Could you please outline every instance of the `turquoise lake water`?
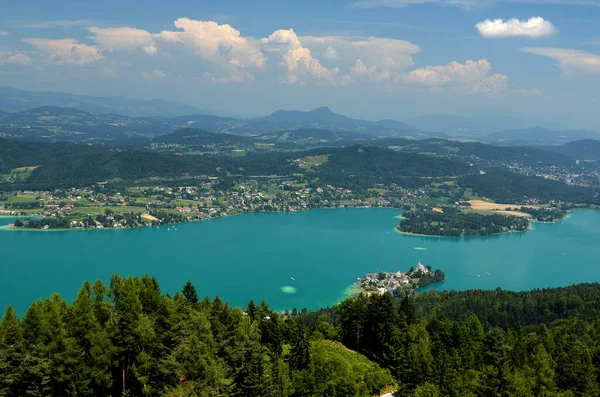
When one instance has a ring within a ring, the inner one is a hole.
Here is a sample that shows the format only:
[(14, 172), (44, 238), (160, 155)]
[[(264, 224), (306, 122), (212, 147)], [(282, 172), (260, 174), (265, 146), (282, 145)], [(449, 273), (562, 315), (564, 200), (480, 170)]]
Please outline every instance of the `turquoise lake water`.
[[(533, 231), (477, 238), (440, 238), (405, 236), (393, 231), (400, 211), (388, 209), (328, 209), (294, 213), (250, 214), (168, 227), (119, 230), (44, 232), (0, 231), (1, 264), (0, 269), (0, 309), (12, 303), (22, 315), (31, 302), (57, 291), (71, 302), (84, 280), (100, 279), (108, 283), (112, 274), (142, 276), (145, 272), (157, 278), (164, 293), (179, 291), (189, 278), (202, 297), (219, 295), (231, 304), (245, 306), (249, 300), (266, 301), (275, 309), (314, 308), (331, 305), (343, 298), (346, 288), (367, 272), (407, 270), (420, 260), (427, 265), (444, 270), (447, 280), (437, 289), (502, 289), (518, 290), (569, 285), (574, 283), (600, 281), (600, 211), (576, 211), (566, 220), (553, 224), (536, 224)], [(12, 222), (9, 218), (0, 218), (0, 225)]]

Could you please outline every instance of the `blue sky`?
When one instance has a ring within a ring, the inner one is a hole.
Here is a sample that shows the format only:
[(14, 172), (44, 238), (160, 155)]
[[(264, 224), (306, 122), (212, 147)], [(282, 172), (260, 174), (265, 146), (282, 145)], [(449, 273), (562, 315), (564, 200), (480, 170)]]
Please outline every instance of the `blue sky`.
[(0, 85), (36, 90), (51, 90), (93, 95), (117, 95), (175, 100), (220, 113), (250, 116), (265, 114), (279, 108), (309, 109), (324, 105), (353, 117), (400, 119), (421, 114), (506, 115), (560, 123), (571, 128), (600, 128), (597, 112), (600, 104), (600, 0), (480, 0), (242, 1), (79, 1), (4, 0), (0, 22)]

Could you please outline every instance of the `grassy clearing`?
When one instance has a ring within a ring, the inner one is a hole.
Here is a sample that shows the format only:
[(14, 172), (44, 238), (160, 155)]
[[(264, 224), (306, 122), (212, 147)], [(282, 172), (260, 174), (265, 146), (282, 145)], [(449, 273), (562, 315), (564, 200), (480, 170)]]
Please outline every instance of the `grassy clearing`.
[(197, 206), (199, 203), (197, 201), (191, 200), (186, 200), (183, 199), (179, 200), (175, 200), (170, 203), (179, 207), (186, 207), (190, 205), (190, 204), (193, 206)]
[(488, 214), (500, 214), (513, 216), (526, 217), (531, 217), (531, 215), (527, 213), (516, 210), (521, 207), (534, 208), (541, 208), (541, 206), (531, 205), (507, 204), (495, 203), (482, 200), (470, 200), (469, 202), (471, 205), (471, 209), (479, 213)]
[(281, 192), (281, 190), (277, 189), (268, 186), (262, 189), (261, 190), (262, 194), (265, 199), (271, 199), (275, 198), (277, 194)]
[(36, 195), (28, 194), (22, 194), (17, 196), (13, 195), (9, 195), (8, 194), (7, 199), (4, 203), (16, 203), (29, 202), (36, 201)]
[(329, 155), (320, 155), (318, 156), (309, 156), (301, 158), (300, 168), (313, 168), (318, 167), (327, 162), (329, 157)]
[(387, 192), (388, 191), (387, 189), (379, 188), (369, 188), (368, 191), (374, 193), (383, 194)]
[(125, 213), (132, 212), (140, 214), (146, 211), (144, 207), (122, 206), (91, 206), (89, 207), (74, 207), (72, 213), (85, 215), (89, 214), (96, 215), (105, 213), (105, 210), (110, 210), (114, 212), (121, 212)]

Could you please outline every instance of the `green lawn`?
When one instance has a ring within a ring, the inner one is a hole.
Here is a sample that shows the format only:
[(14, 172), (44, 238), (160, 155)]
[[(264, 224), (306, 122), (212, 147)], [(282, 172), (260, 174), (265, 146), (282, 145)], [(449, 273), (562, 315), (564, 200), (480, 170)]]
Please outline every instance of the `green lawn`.
[(36, 195), (28, 194), (24, 194), (16, 196), (12, 195), (8, 195), (7, 197), (7, 201), (3, 202), (6, 203), (12, 203), (29, 202), (36, 201)]
[(143, 213), (146, 211), (144, 207), (122, 206), (93, 206), (88, 207), (74, 207), (72, 213), (75, 214), (84, 214), (82, 215), (91, 214), (104, 214), (106, 209), (112, 210), (113, 212), (118, 213), (132, 212), (137, 213)]

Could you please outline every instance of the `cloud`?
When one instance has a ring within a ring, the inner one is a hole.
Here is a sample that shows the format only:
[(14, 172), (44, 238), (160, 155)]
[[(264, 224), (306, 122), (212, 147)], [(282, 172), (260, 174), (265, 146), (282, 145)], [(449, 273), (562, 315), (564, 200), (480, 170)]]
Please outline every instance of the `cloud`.
[(157, 51), (152, 35), (147, 31), (130, 27), (108, 28), (91, 27), (86, 29), (95, 35), (92, 38), (97, 44), (100, 49), (104, 51), (134, 51), (139, 49), (150, 55), (156, 55)]
[(21, 65), (26, 66), (31, 65), (31, 58), (23, 53), (17, 52), (0, 52), (0, 65), (6, 64), (17, 65)]
[[(502, 2), (499, 0), (360, 0), (350, 4), (356, 8), (398, 8), (422, 4), (438, 4), (446, 6), (452, 6), (467, 9), (472, 9), (478, 7), (493, 5)], [(583, 6), (600, 6), (600, 0), (501, 0), (506, 3), (525, 4), (551, 4), (560, 5)]]
[(150, 80), (156, 80), (165, 78), (167, 75), (166, 73), (158, 69), (155, 69), (150, 72), (141, 72), (141, 76), (143, 79)]
[(374, 65), (368, 66), (364, 63), (362, 59), (358, 59), (353, 66), (349, 72), (353, 82), (356, 81), (373, 81), (375, 82), (389, 80), (395, 76), (397, 76), (400, 74), (384, 69), (380, 68)]
[(9, 35), (8, 31), (2, 30), (0, 30), (0, 37), (4, 37)]
[(77, 40), (70, 38), (56, 40), (36, 38), (29, 38), (22, 41), (34, 46), (43, 53), (47, 55), (48, 61), (55, 64), (64, 65), (73, 65), (82, 66), (87, 64), (91, 64), (104, 58), (100, 53), (97, 47), (79, 43)]
[(578, 71), (592, 73), (600, 73), (600, 56), (580, 50), (542, 47), (528, 47), (521, 50), (521, 51), (532, 54), (547, 57), (558, 61), (557, 66), (566, 71)]
[(551, 36), (558, 32), (558, 29), (550, 22), (541, 17), (533, 17), (528, 20), (520, 20), (516, 18), (509, 19), (505, 21), (502, 19), (486, 20), (475, 25), (482, 37), (495, 38), (499, 38), (521, 36), (535, 38)]
[(508, 77), (501, 74), (496, 74), (490, 75), (491, 69), (491, 65), (486, 59), (475, 61), (469, 60), (464, 63), (455, 62), (455, 61), (443, 66), (428, 66), (424, 68), (416, 69), (400, 77), (405, 82), (431, 88), (435, 90), (446, 88), (473, 93), (486, 94), (496, 94), (506, 90), (508, 83)]
[[(247, 36), (228, 24), (180, 18), (173, 23), (178, 30), (165, 30), (155, 33), (133, 27), (87, 28), (95, 45), (83, 44), (70, 37), (60, 40), (38, 39), (24, 39), (45, 55), (48, 62), (61, 65), (86, 65), (99, 63), (94, 71), (103, 76), (120, 77), (140, 76), (148, 81), (167, 78), (190, 79), (206, 83), (250, 83), (257, 80), (305, 86), (311, 84), (337, 86), (363, 85), (385, 90), (425, 89), (435, 91), (457, 91), (490, 95), (495, 95), (507, 89), (508, 79), (504, 74), (491, 74), (491, 64), (486, 60), (459, 62), (414, 69), (413, 55), (422, 51), (418, 45), (398, 39), (356, 36), (298, 36), (293, 29), (280, 29), (261, 39)], [(137, 53), (153, 55), (149, 57), (126, 56)]]
[(536, 88), (532, 89), (528, 89), (520, 88), (516, 91), (519, 93), (523, 96), (538, 96), (541, 94), (540, 90)]
[[(411, 55), (420, 52), (420, 47), (407, 41), (386, 38), (351, 36), (299, 36), (291, 29), (281, 29), (262, 39), (242, 35), (240, 31), (227, 24), (221, 24), (211, 21), (200, 21), (187, 18), (178, 18), (173, 25), (181, 30), (165, 30), (155, 33), (131, 27), (107, 28), (91, 27), (86, 30), (93, 34), (91, 38), (104, 57), (114, 52), (131, 52), (142, 51), (151, 55), (158, 55), (184, 62), (192, 55), (207, 61), (198, 66), (205, 69), (198, 79), (213, 82), (248, 82), (256, 80), (254, 74), (263, 72), (275, 64), (284, 74), (280, 81), (303, 85), (313, 82), (346, 85), (352, 82), (350, 71), (359, 59), (371, 68), (376, 67), (380, 75), (412, 66), (413, 62)], [(341, 68), (345, 70), (346, 74), (340, 73)]]
[(374, 64), (384, 68), (393, 69), (398, 69), (414, 65), (411, 55), (420, 52), (420, 47), (407, 41), (387, 38), (367, 37), (329, 36), (315, 37), (317, 36), (302, 36), (298, 39), (305, 47), (310, 48), (313, 53), (317, 57), (328, 60), (346, 60), (353, 64), (358, 58), (369, 64)]
[(242, 37), (239, 31), (227, 24), (221, 25), (212, 21), (201, 21), (184, 18), (178, 18), (173, 25), (183, 31), (162, 31), (157, 35), (157, 39), (164, 43), (176, 44), (192, 51), (199, 56), (213, 62), (234, 67), (244, 68), (248, 67), (261, 68), (265, 67), (265, 61), (258, 41), (253, 38)]
[(339, 69), (337, 67), (330, 70), (323, 66), (318, 59), (314, 58), (310, 50), (302, 45), (298, 37), (293, 29), (275, 31), (269, 37), (261, 39), (261, 42), (271, 54), (276, 54), (281, 59), (279, 64), (285, 71), (285, 77), (283, 81), (289, 83), (297, 83), (301, 85), (305, 85), (307, 79), (317, 80), (335, 84)]

